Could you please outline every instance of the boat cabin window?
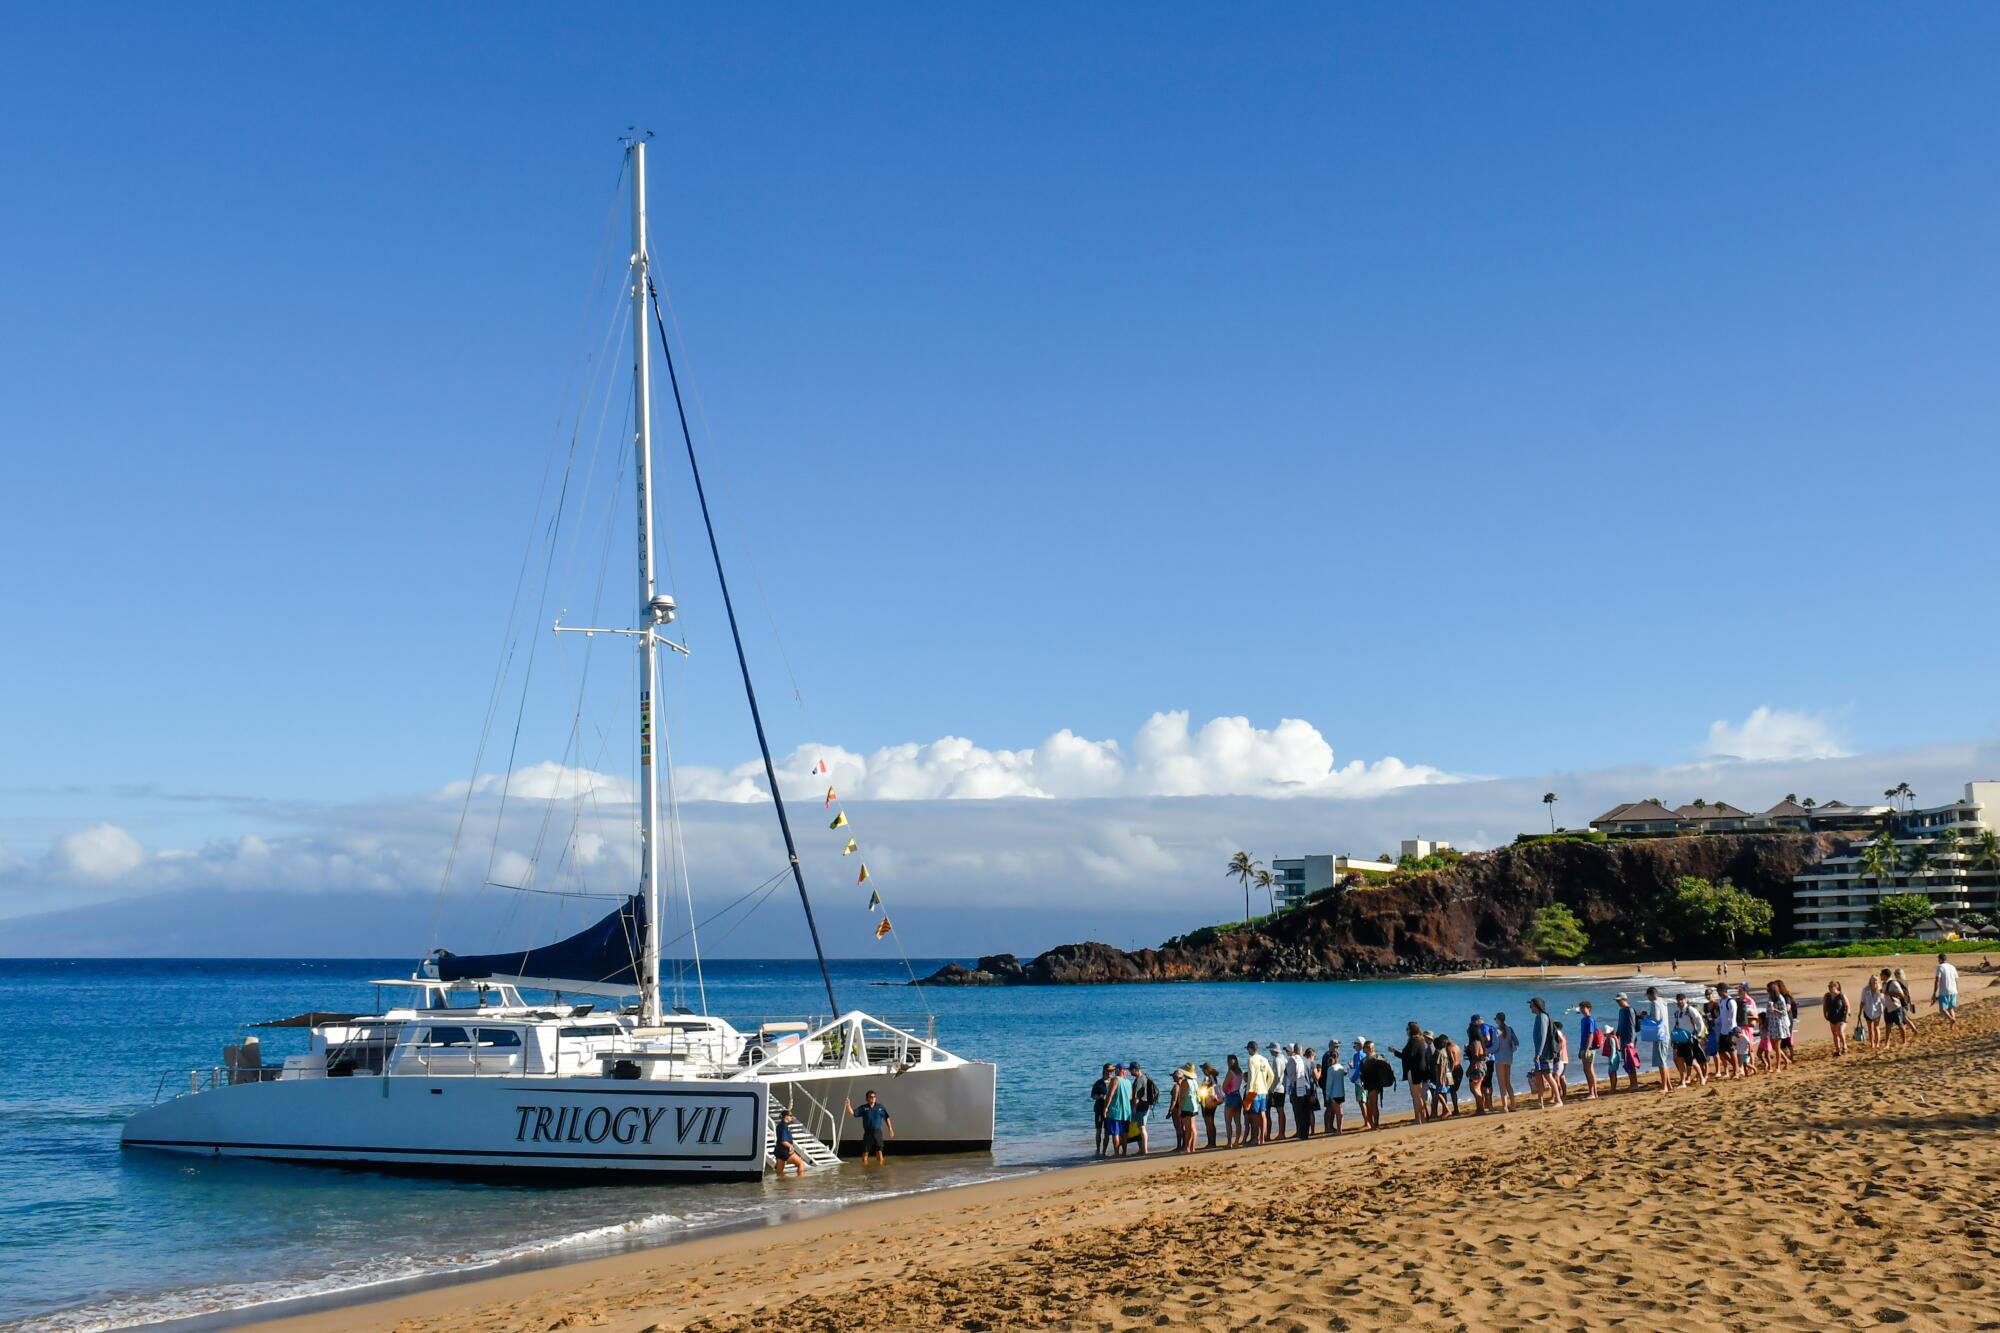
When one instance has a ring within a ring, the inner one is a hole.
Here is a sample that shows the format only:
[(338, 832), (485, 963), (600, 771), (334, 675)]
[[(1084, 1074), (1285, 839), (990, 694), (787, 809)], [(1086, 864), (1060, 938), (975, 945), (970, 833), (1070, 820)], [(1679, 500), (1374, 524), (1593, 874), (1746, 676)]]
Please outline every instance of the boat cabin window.
[(414, 1044), (431, 1048), (494, 1049), (517, 1052), (523, 1045), (521, 1033), (517, 1029), (484, 1027), (474, 1029), (456, 1025), (432, 1025), (422, 1033)]
[(614, 1024), (602, 1024), (585, 1026), (565, 1026), (559, 1030), (559, 1038), (605, 1038), (618, 1036), (621, 1030)]

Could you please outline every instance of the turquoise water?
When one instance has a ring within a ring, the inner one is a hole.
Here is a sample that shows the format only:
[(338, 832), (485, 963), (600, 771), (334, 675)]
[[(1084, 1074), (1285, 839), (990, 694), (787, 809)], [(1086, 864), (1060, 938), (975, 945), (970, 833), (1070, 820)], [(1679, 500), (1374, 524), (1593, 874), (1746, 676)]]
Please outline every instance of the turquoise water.
[[(241, 1309), (277, 1300), (672, 1239), (695, 1229), (776, 1221), (883, 1195), (964, 1184), (1078, 1160), (1090, 1150), (1088, 1086), (1105, 1059), (1138, 1059), (1157, 1072), (1190, 1058), (1217, 1062), (1246, 1042), (1399, 1037), (1409, 1019), (1460, 1033), (1470, 1013), (1504, 1009), (1519, 1022), (1536, 987), (1477, 980), (925, 990), (880, 987), (903, 976), (900, 964), (852, 960), (833, 964), (842, 1003), (888, 1017), (936, 1011), (941, 1041), (957, 1054), (999, 1063), (998, 1140), (992, 1155), (896, 1160), (874, 1172), (851, 1166), (782, 1183), (624, 1185), (541, 1188), (454, 1183), (275, 1164), (191, 1159), (119, 1149), (120, 1122), (193, 1067), (215, 1065), (241, 1024), (310, 1009), (375, 1008), (371, 978), (407, 975), (409, 964), (378, 960), (0, 960), (0, 1326), (40, 1329), (106, 1328)], [(709, 1010), (737, 1019), (824, 1009), (817, 970), (809, 961), (718, 961), (707, 966)], [(1543, 983), (1553, 1010), (1593, 997), (1603, 1009), (1615, 986)], [(916, 960), (920, 975), (944, 960)]]

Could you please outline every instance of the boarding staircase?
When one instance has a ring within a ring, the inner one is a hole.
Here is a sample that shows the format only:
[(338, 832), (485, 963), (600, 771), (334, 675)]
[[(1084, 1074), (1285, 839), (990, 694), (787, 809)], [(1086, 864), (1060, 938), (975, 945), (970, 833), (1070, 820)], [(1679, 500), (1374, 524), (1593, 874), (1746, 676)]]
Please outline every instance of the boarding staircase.
[[(809, 1165), (814, 1168), (837, 1167), (842, 1162), (835, 1150), (805, 1127), (801, 1120), (795, 1119), (792, 1130), (794, 1143)], [(776, 1129), (780, 1114), (786, 1108), (773, 1100), (768, 1109), (768, 1124), (766, 1160), (767, 1167), (775, 1166)]]

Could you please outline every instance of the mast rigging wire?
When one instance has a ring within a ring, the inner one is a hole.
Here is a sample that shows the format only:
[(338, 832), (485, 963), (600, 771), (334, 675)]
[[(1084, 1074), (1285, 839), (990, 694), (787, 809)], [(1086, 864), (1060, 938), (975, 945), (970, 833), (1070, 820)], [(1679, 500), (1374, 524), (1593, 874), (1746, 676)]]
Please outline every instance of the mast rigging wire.
[(647, 287), (669, 377), (695, 489), (715, 567), (743, 683), (782, 835), (832, 1013), (840, 1013), (797, 849), (771, 755), (717, 541), (656, 290), (651, 279), (648, 265)]
[[(744, 551), (750, 567), (757, 597), (773, 636), (773, 640), (791, 685), (795, 703), (807, 725), (808, 734), (819, 734), (812, 720), (812, 709), (805, 700), (764, 585), (754, 546), (746, 546)], [(656, 324), (662, 302), (675, 339), (681, 343), (684, 357), (688, 355), (689, 340), (678, 319), (670, 288), (662, 275), (654, 300)], [(690, 368), (687, 373), (688, 390), (695, 404), (697, 418), (702, 426), (705, 440), (713, 449), (714, 433), (705, 411), (705, 403), (697, 377)], [(741, 510), (736, 503), (729, 470), (725, 467), (718, 470), (725, 507)], [(910, 982), (915, 983), (914, 969), (899, 932), (892, 929), (890, 934)], [(924, 988), (917, 989), (927, 1015), (935, 1017)]]
[[(538, 490), (502, 636), (500, 658), (496, 666), (465, 795), (454, 827), (431, 916), (428, 949), (436, 949), (442, 924), (444, 905), (456, 866), (484, 758), (518, 646), (519, 630), (516, 622), (534, 545), (533, 533), (539, 525), (553, 463), (553, 449)], [(596, 293), (609, 269), (612, 233), (626, 168), (622, 156), (606, 211), (606, 219), (581, 318), (561, 397), (566, 400), (579, 361), (583, 359), (590, 310), (596, 303)]]

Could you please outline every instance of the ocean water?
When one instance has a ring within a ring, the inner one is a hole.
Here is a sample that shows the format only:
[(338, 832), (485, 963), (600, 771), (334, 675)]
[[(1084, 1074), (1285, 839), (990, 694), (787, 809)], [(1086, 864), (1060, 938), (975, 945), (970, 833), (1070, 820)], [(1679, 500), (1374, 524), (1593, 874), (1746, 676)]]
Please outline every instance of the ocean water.
[[(1529, 994), (1548, 992), (1552, 1010), (1590, 997), (1606, 1009), (1615, 984), (1457, 980), (926, 990), (887, 987), (904, 976), (899, 963), (849, 960), (833, 964), (842, 1003), (888, 1017), (934, 1012), (947, 1049), (1000, 1064), (997, 1143), (991, 1154), (896, 1160), (873, 1172), (852, 1165), (786, 1182), (535, 1187), (449, 1182), (269, 1163), (207, 1160), (119, 1149), (124, 1117), (185, 1083), (188, 1068), (213, 1066), (243, 1024), (312, 1009), (374, 1009), (372, 978), (408, 975), (407, 961), (323, 960), (0, 960), (0, 1326), (36, 1330), (113, 1328), (256, 1308), (278, 1301), (668, 1241), (702, 1229), (776, 1222), (872, 1198), (994, 1179), (1083, 1159), (1090, 1150), (1089, 1084), (1105, 1059), (1139, 1059), (1159, 1077), (1186, 1058), (1216, 1062), (1248, 1040), (1398, 1039), (1409, 1019), (1461, 1033), (1469, 1015), (1501, 1009), (1524, 1021)], [(738, 1020), (825, 1009), (817, 971), (810, 961), (712, 961), (706, 971), (709, 1011)], [(273, 1060), (295, 1034), (273, 1034), (265, 1048)], [(919, 976), (944, 960), (916, 960)]]

